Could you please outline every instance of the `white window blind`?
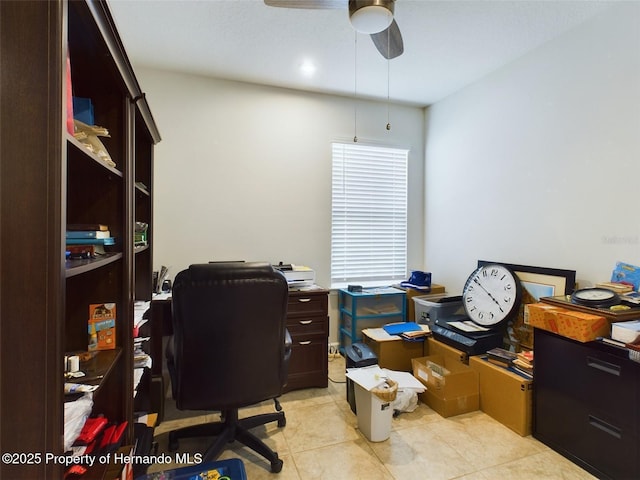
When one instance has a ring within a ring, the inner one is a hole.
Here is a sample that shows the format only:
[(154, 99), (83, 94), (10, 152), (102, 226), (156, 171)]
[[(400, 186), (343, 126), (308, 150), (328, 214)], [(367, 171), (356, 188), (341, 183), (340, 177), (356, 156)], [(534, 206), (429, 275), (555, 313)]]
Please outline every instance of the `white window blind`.
[(366, 286), (390, 284), (394, 281), (406, 279), (407, 269), (407, 176), (408, 150), (357, 144), (332, 143), (332, 231), (331, 254), (331, 283), (333, 288), (340, 288), (352, 282)]

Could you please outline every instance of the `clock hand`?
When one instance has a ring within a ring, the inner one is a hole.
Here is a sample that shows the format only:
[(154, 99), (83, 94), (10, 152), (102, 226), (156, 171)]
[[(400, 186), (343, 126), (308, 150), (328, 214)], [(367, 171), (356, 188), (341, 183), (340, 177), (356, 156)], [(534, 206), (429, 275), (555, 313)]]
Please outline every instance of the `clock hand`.
[(474, 283), (476, 283), (481, 289), (485, 291), (490, 298), (496, 303), (502, 312), (504, 312), (500, 304), (493, 296), (490, 292), (485, 289), (483, 285), (479, 282), (477, 278), (474, 278)]

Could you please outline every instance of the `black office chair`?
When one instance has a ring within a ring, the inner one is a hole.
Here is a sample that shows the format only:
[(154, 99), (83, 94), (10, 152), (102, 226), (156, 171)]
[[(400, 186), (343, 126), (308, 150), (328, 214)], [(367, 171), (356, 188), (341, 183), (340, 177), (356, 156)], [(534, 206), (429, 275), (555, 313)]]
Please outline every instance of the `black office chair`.
[[(283, 462), (275, 452), (248, 430), (277, 420), (278, 427), (285, 427), (286, 418), (277, 399), (286, 383), (291, 340), (286, 329), (288, 286), (284, 275), (267, 263), (241, 262), (192, 265), (176, 275), (172, 295), (173, 321), (173, 337), (169, 343), (166, 356), (176, 407), (181, 410), (221, 411), (221, 421), (192, 426), (169, 432), (169, 450), (177, 450), (179, 438), (198, 436), (217, 436), (203, 455), (203, 461), (214, 461), (224, 449), (226, 444), (238, 440), (269, 460), (272, 473), (281, 472)], [(239, 419), (238, 408), (256, 404), (269, 399), (274, 399), (276, 412)]]

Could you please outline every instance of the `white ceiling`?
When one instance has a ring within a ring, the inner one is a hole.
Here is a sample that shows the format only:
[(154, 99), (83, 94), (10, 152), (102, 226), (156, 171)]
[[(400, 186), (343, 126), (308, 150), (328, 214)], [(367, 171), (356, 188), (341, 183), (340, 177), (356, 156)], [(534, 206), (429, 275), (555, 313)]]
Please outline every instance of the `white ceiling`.
[[(380, 99), (422, 106), (431, 104), (475, 81), (577, 25), (611, 5), (612, 1), (573, 0), (569, 1), (502, 1), (476, 0), (470, 1), (396, 0), (395, 17), (404, 39), (404, 55), (388, 62), (380, 55), (367, 35), (355, 34), (349, 22), (347, 9), (329, 10), (290, 9), (269, 7), (260, 0), (110, 0), (110, 7), (134, 69), (143, 66), (188, 72), (222, 78), (312, 91)], [(310, 78), (301, 74), (300, 67), (307, 60), (317, 66), (316, 74)]]

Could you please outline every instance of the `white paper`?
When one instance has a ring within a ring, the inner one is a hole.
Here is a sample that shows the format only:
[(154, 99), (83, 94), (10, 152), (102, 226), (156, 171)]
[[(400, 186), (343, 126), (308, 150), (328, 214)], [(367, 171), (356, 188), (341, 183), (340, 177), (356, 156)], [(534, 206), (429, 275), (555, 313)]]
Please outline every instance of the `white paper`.
[(470, 321), (458, 321), (454, 322), (448, 322), (448, 325), (452, 326), (460, 330), (467, 332), (489, 331), (489, 329), (476, 324)]
[(384, 369), (389, 378), (397, 382), (399, 389), (410, 389), (414, 390), (418, 392), (422, 392), (425, 390), (425, 386), (409, 372), (399, 371), (395, 371)]
[(368, 391), (384, 383), (386, 379), (386, 374), (377, 364), (372, 366), (347, 369), (346, 377), (350, 379)]

